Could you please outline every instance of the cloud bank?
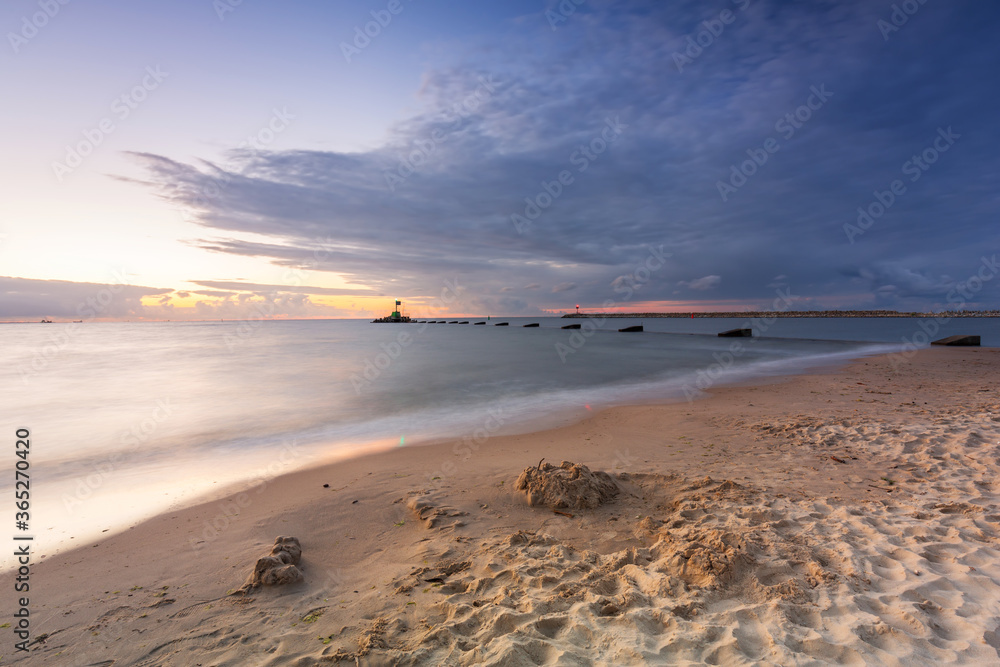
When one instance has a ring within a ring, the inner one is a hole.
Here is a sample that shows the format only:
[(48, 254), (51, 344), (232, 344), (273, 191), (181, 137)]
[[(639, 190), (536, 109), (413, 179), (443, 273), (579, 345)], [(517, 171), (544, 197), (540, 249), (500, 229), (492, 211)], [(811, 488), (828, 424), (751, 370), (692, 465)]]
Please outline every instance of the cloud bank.
[[(774, 300), (775, 284), (789, 288), (801, 307), (940, 309), (951, 286), (968, 278), (1000, 244), (996, 217), (1000, 179), (994, 85), (1000, 53), (993, 45), (1000, 11), (985, 2), (926, 3), (897, 30), (886, 30), (893, 8), (876, 2), (791, 2), (738, 0), (712, 3), (588, 2), (554, 30), (542, 13), (524, 18), (494, 39), (467, 45), (448, 66), (428, 71), (419, 93), (423, 111), (392, 129), (384, 146), (362, 153), (233, 150), (223, 165), (139, 152), (147, 186), (195, 219), (205, 232), (195, 243), (209, 251), (262, 258), (281, 266), (333, 272), (376, 293), (417, 298), (437, 294), (445, 280), (459, 277), (466, 290), (458, 307), (465, 312), (528, 314), (620, 300), (621, 277), (636, 274), (656, 248), (671, 257), (630, 288), (644, 303), (706, 298), (760, 308)], [(988, 284), (966, 307), (1000, 306), (998, 285)], [(938, 137), (953, 137), (946, 151)]]

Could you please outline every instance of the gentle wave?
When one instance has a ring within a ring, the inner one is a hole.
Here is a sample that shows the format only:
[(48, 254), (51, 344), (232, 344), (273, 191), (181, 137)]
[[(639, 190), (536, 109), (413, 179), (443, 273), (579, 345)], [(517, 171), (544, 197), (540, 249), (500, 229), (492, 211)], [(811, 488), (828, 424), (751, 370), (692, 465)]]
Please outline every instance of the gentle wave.
[[(69, 343), (46, 357), (41, 369), (25, 379), (21, 370), (44, 348), (52, 326), (8, 326), (0, 330), (0, 424), (8, 431), (27, 426), (32, 432), (32, 478), (41, 490), (33, 497), (35, 527), (55, 549), (105, 530), (119, 530), (140, 519), (218, 492), (223, 486), (269, 477), (321, 461), (377, 448), (530, 431), (568, 423), (611, 405), (689, 400), (705, 388), (798, 372), (858, 357), (896, 350), (899, 346), (820, 341), (745, 339), (737, 343), (716, 336), (665, 334), (578, 335), (556, 328), (565, 321), (542, 321), (546, 326), (533, 329), (460, 326), (402, 328), (354, 321), (265, 323), (234, 350), (223, 343), (232, 326), (219, 323), (95, 325), (77, 329)], [(412, 336), (396, 350), (401, 334)], [(738, 355), (728, 353), (734, 343), (741, 346)]]

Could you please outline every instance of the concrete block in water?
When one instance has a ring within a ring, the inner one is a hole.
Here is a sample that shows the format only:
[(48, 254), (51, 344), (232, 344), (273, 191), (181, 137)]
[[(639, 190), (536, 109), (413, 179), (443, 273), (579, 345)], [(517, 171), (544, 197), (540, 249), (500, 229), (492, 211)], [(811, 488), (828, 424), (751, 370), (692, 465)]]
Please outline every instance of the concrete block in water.
[(931, 342), (932, 345), (954, 346), (980, 346), (981, 342), (980, 336), (976, 335), (954, 335)]

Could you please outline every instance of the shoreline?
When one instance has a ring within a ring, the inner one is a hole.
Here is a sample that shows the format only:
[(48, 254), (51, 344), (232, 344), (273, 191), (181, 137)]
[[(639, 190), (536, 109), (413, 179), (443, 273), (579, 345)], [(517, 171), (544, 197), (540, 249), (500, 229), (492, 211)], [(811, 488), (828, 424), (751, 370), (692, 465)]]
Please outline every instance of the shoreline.
[[(788, 376), (710, 390), (706, 399), (690, 402), (611, 407), (570, 425), (533, 433), (494, 436), (459, 451), (456, 440), (399, 448), (280, 475), (260, 487), (157, 516), (119, 534), (54, 555), (32, 566), (32, 633), (50, 637), (34, 646), (29, 658), (4, 650), (18, 664), (37, 664), (66, 655), (84, 665), (113, 655), (126, 665), (153, 658), (157, 664), (184, 664), (196, 654), (215, 664), (281, 664), (285, 660), (341, 656), (345, 662), (422, 659), (453, 661), (466, 654), (457, 628), (434, 611), (444, 604), (467, 625), (483, 608), (460, 604), (449, 580), (425, 592), (400, 592), (412, 568), (454, 561), (475, 564), (498, 553), (493, 541), (519, 532), (548, 540), (545, 548), (609, 555), (622, 548), (655, 550), (657, 544), (631, 516), (634, 508), (649, 519), (667, 510), (643, 502), (668, 492), (680, 498), (700, 491), (680, 488), (701, 479), (728, 480), (756, 503), (776, 503), (792, 517), (795, 503), (873, 507), (920, 502), (921, 485), (896, 478), (909, 453), (886, 424), (922, 424), (978, 401), (996, 405), (995, 376), (1000, 367), (1000, 350), (982, 349), (924, 349), (909, 357), (877, 356)], [(543, 458), (555, 464), (564, 459), (623, 476), (639, 492), (601, 509), (568, 518), (525, 503), (511, 488), (521, 470)], [(279, 535), (296, 536), (302, 543), (305, 583), (259, 591), (251, 602), (226, 595), (240, 585), (255, 561)], [(545, 630), (489, 627), (486, 618), (476, 635), (499, 656), (567, 651), (561, 630), (548, 637)], [(406, 505), (412, 491), (422, 493), (434, 507), (466, 513), (453, 528), (428, 528)], [(563, 610), (575, 624), (628, 643), (618, 630), (600, 630), (603, 616)], [(981, 634), (954, 655), (1000, 658), (990, 637)], [(842, 647), (863, 657), (895, 655), (903, 648), (861, 640), (859, 645)], [(643, 647), (637, 654), (616, 653), (623, 662), (640, 662), (657, 640), (639, 633)], [(686, 632), (682, 613), (674, 620), (659, 618), (662, 633)], [(518, 611), (542, 619), (559, 605), (546, 597), (533, 602), (551, 611)], [(949, 482), (969, 497), (965, 505), (987, 506), (974, 490)], [(971, 517), (981, 532), (993, 525), (988, 512)], [(743, 641), (743, 659), (770, 659)], [(984, 563), (979, 569), (992, 582), (991, 595), (1000, 582)], [(449, 636), (428, 640), (435, 627), (450, 627)], [(531, 556), (508, 544), (505, 558)], [(217, 628), (211, 636), (192, 639), (204, 625)], [(233, 641), (233, 632), (255, 639), (250, 643)], [(884, 442), (880, 449), (867, 446), (869, 436)], [(722, 640), (701, 638), (706, 651)], [(854, 526), (852, 517), (838, 517), (842, 525)], [(143, 641), (126, 646), (135, 631)], [(321, 607), (315, 621), (302, 621)], [(369, 651), (357, 647), (369, 638)]]
[[(858, 342), (851, 351), (826, 352), (793, 359), (762, 359), (752, 363), (727, 367), (715, 362), (690, 375), (649, 380), (624, 388), (611, 385), (586, 391), (594, 407), (568, 390), (546, 409), (516, 402), (498, 402), (488, 409), (485, 405), (467, 413), (466, 425), (448, 436), (424, 434), (407, 436), (407, 447), (448, 446), (470, 452), (469, 442), (499, 436), (525, 435), (562, 428), (587, 419), (604, 410), (616, 407), (678, 403), (707, 398), (706, 389), (725, 386), (749, 386), (779, 382), (804, 373), (819, 372), (826, 368), (835, 368), (881, 353), (893, 345)], [(48, 543), (39, 553), (46, 559), (74, 549), (76, 545), (121, 534), (138, 524), (161, 515), (219, 500), (269, 483), (277, 477), (397, 448), (396, 440), (384, 437), (345, 447), (344, 443), (330, 442), (331, 451), (320, 453), (324, 445), (310, 442), (297, 446), (295, 437), (282, 437), (281, 448), (274, 447), (270, 461), (257, 452), (250, 453), (258, 463), (252, 476), (215, 480), (209, 475), (200, 489), (185, 489), (182, 494), (111, 521), (101, 518), (114, 512), (115, 503), (129, 501), (117, 487), (111, 495), (88, 499), (72, 495), (74, 505), (87, 504), (85, 513), (75, 513), (75, 523), (54, 526), (59, 535), (57, 541)], [(36, 497), (32, 507), (40, 516), (53, 508)], [(16, 564), (11, 554), (0, 558), (0, 574)], [(161, 471), (152, 470), (159, 484), (165, 479)], [(41, 534), (54, 537), (52, 529), (41, 526)], [(67, 490), (64, 485), (62, 495), (65, 504)], [(754, 341), (738, 343), (752, 346)]]

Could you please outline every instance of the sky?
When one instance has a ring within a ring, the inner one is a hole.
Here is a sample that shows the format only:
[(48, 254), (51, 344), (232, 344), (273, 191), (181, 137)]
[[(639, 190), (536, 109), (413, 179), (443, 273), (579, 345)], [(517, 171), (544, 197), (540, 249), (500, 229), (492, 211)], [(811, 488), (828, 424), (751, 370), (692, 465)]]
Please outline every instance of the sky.
[(589, 311), (801, 309), (885, 309), (915, 311), (1000, 308), (997, 252), (1000, 248), (1000, 125), (995, 121), (1000, 93), (1000, 5), (979, 0), (832, 1), (726, 0), (655, 2), (597, 0), (368, 1), (154, 0), (8, 0), (0, 6), (0, 87), (4, 92), (0, 146), (0, 321), (367, 317), (386, 314), (398, 298), (411, 315), (534, 315)]

